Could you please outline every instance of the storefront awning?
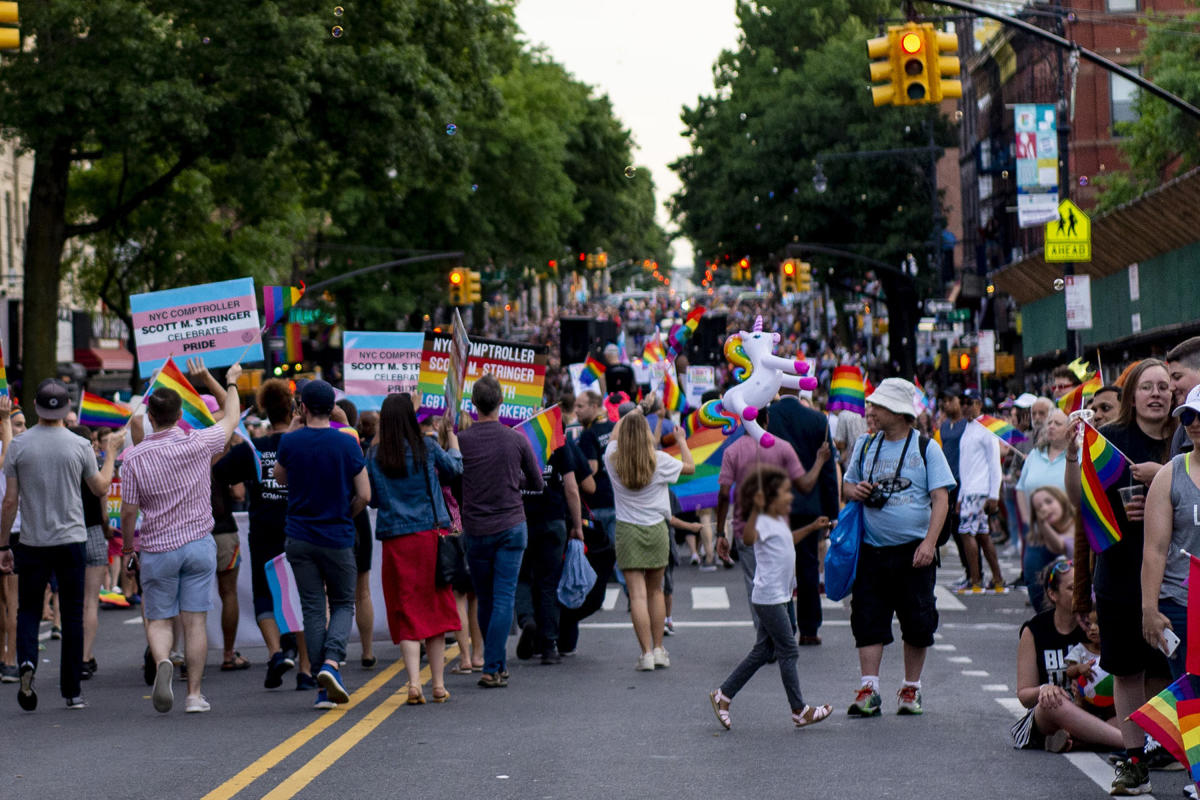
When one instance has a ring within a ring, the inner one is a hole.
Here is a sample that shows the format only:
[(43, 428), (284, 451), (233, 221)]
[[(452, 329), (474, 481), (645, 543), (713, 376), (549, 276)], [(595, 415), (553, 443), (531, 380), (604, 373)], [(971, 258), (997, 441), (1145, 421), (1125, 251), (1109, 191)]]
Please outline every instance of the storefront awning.
[(96, 348), (80, 349), (75, 349), (75, 361), (82, 365), (90, 372), (108, 372), (121, 371), (130, 372), (134, 367), (134, 359), (132, 353), (123, 348), (97, 347)]

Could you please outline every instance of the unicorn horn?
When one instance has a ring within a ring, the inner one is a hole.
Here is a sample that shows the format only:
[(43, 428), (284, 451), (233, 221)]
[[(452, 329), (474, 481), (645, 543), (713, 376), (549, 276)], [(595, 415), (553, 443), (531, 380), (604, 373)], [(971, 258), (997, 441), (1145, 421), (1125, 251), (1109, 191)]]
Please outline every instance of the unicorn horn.
[(753, 332), (761, 332), (763, 328), (762, 325), (762, 319), (761, 315), (758, 315), (754, 324)]

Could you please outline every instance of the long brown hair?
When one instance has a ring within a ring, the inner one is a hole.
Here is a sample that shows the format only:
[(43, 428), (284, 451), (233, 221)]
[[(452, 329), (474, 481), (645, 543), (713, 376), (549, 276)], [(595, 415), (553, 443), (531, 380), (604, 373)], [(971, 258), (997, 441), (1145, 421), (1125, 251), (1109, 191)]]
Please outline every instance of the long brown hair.
[(414, 466), (419, 471), (424, 468), (426, 457), (425, 437), (420, 432), (410, 394), (388, 394), (381, 407), (377, 443), (372, 449), (376, 461), (387, 477), (408, 477), (407, 453), (411, 452)]
[[(1153, 358), (1147, 358), (1138, 363), (1126, 376), (1122, 391), (1119, 412), (1114, 424), (1128, 428), (1136, 423), (1136, 399), (1137, 389), (1145, 372), (1153, 367), (1161, 367), (1169, 375), (1169, 370), (1163, 361)], [(1175, 426), (1175, 418), (1168, 414), (1167, 418), (1162, 424), (1160, 432), (1165, 440), (1170, 438)], [(1161, 460), (1165, 460), (1166, 451), (1164, 446), (1164, 451), (1160, 455)]]
[[(1039, 493), (1049, 494), (1060, 506), (1062, 514), (1066, 516), (1071, 522), (1069, 529), (1065, 528), (1070, 534), (1074, 535), (1077, 512), (1070, 502), (1068, 497), (1062, 489), (1053, 485), (1044, 485), (1034, 490), (1029, 496), (1029, 501), (1032, 508), (1034, 497)], [(1036, 546), (1044, 546), (1046, 539), (1042, 529), (1042, 522), (1038, 519), (1039, 524), (1031, 527), (1029, 543)], [(1032, 510), (1033, 516), (1037, 518), (1037, 512)], [(1050, 527), (1047, 523), (1046, 527)]]
[(647, 486), (653, 478), (657, 465), (657, 459), (652, 436), (647, 421), (639, 410), (632, 410), (621, 419), (618, 433), (617, 448), (614, 458), (614, 472), (621, 484), (630, 490), (637, 491)]

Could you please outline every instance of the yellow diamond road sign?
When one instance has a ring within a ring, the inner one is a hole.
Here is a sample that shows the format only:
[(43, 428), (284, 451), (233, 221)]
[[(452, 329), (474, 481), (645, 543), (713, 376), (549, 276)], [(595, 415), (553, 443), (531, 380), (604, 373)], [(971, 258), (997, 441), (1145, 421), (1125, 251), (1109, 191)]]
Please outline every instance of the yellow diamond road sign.
[(1058, 207), (1058, 219), (1045, 224), (1045, 242), (1044, 259), (1048, 262), (1088, 262), (1092, 261), (1090, 218), (1070, 200), (1063, 200)]

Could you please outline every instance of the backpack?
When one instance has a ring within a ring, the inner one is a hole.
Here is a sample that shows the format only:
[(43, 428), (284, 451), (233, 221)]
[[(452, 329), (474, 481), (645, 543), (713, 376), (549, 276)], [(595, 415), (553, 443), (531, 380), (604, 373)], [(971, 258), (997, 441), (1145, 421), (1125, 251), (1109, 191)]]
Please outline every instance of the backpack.
[[(926, 472), (927, 484), (928, 482), (928, 464), (927, 449), (931, 438), (919, 433), (918, 438), (918, 446)], [(867, 449), (876, 441), (876, 436), (882, 436), (882, 432), (870, 437), (860, 450), (858, 468), (861, 477)], [(939, 549), (949, 541), (952, 527), (944, 524), (938, 536), (936, 545)]]

